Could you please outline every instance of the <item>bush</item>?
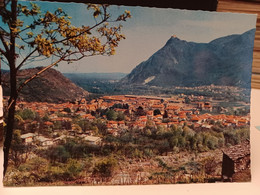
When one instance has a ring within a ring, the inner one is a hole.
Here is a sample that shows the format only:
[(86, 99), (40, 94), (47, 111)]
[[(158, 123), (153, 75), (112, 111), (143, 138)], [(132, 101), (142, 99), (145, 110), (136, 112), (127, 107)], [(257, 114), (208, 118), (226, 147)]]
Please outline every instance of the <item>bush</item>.
[(70, 155), (66, 150), (64, 147), (65, 146), (58, 145), (60, 146), (52, 147), (46, 152), (49, 154), (47, 154), (51, 162), (51, 163), (55, 163), (56, 161), (64, 163), (69, 159)]
[(240, 139), (236, 133), (236, 131), (234, 130), (225, 130), (224, 133), (225, 142), (226, 146), (228, 144), (232, 145), (236, 145), (240, 143)]
[(218, 139), (214, 136), (209, 136), (208, 140), (207, 141), (207, 146), (208, 148), (213, 150), (217, 148), (218, 146)]
[(17, 111), (17, 115), (20, 115), (24, 121), (25, 120), (31, 119), (29, 120), (34, 120), (36, 116), (35, 112), (31, 111), (33, 110), (27, 109), (23, 109), (25, 110), (19, 110)]
[(112, 157), (108, 158), (106, 158), (97, 162), (94, 167), (93, 171), (93, 175), (99, 176), (102, 177), (111, 177), (117, 166), (117, 160)]
[(70, 180), (74, 179), (79, 175), (82, 170), (83, 166), (77, 161), (73, 159), (69, 159), (67, 163), (63, 174), (64, 174), (64, 177), (66, 177)]

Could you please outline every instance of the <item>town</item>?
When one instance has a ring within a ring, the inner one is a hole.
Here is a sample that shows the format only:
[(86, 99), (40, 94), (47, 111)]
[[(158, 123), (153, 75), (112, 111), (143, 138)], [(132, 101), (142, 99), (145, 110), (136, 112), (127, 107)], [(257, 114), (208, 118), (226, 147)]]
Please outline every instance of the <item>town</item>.
[[(85, 155), (90, 155), (92, 160), (92, 167), (84, 177), (88, 179), (77, 179), (84, 184), (139, 184), (142, 180), (143, 184), (155, 183), (200, 182), (206, 182), (201, 179), (201, 172), (196, 180), (194, 172), (185, 171), (194, 177), (183, 178), (183, 165), (192, 159), (204, 159), (204, 167), (207, 158), (207, 163), (216, 166), (220, 166), (221, 157), (219, 149), (242, 143), (249, 138), (249, 132), (250, 118), (249, 114), (241, 111), (230, 114), (228, 109), (219, 106), (217, 101), (209, 97), (179, 94), (169, 97), (122, 95), (105, 96), (90, 100), (83, 98), (79, 101), (55, 104), (44, 102), (27, 102), (21, 101), (17, 102), (16, 127), (19, 131), (19, 135), (24, 145), (37, 147), (38, 151), (47, 151), (44, 155), (40, 152), (40, 156), (44, 157), (52, 162), (67, 163), (70, 158), (81, 159)], [(62, 152), (52, 152), (61, 146), (65, 148), (72, 139), (77, 144), (83, 144), (89, 149), (80, 148), (77, 155), (71, 153), (69, 157), (62, 158)], [(111, 167), (115, 165), (115, 159), (120, 168), (108, 173), (101, 170), (97, 171), (98, 163), (109, 164), (103, 159), (107, 157)], [(179, 177), (175, 174), (173, 179), (167, 180), (168, 176), (158, 177), (161, 168), (169, 171), (170, 167), (178, 167)], [(220, 169), (212, 170), (212, 166), (208, 171), (208, 175), (221, 176)], [(70, 180), (83, 177), (80, 173), (71, 176)], [(110, 155), (115, 153), (124, 156), (124, 160)], [(168, 160), (166, 156), (172, 157), (171, 153), (175, 155), (175, 160)], [(189, 160), (178, 163), (185, 155)], [(131, 176), (137, 169), (139, 173), (135, 177)], [(211, 155), (218, 153), (217, 160)], [(42, 179), (36, 178), (37, 182)]]

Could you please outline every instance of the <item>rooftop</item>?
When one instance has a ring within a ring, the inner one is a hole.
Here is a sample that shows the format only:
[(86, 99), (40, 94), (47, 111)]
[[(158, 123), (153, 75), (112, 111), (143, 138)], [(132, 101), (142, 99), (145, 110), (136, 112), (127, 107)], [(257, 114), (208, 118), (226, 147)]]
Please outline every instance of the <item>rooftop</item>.
[(246, 156), (249, 155), (250, 155), (250, 142), (248, 141), (247, 141), (243, 142), (243, 143), (239, 145), (235, 145), (228, 148), (224, 150), (223, 149), (223, 153), (227, 155), (231, 160), (236, 161), (236, 160)]

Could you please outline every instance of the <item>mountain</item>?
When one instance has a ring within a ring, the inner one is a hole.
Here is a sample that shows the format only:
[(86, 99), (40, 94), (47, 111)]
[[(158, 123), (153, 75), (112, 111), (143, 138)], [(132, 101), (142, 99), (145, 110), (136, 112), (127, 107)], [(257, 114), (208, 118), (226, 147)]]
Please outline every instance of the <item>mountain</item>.
[[(51, 102), (56, 103), (60, 102), (73, 101), (83, 97), (87, 97), (89, 94), (88, 92), (74, 84), (69, 79), (64, 76), (58, 71), (54, 69), (50, 69), (45, 72), (37, 77), (26, 85), (22, 90), (19, 96), (20, 100), (25, 100), (29, 102), (34, 102), (32, 101), (41, 102)], [(33, 75), (38, 72), (43, 68), (41, 66), (36, 68), (20, 70), (18, 73), (18, 82), (23, 81), (31, 75)], [(9, 76), (8, 72), (5, 72), (2, 77), (2, 79), (6, 85), (3, 85), (3, 90), (4, 96), (8, 96), (10, 92), (8, 81), (9, 80)]]
[(133, 71), (120, 81), (124, 85), (134, 85), (132, 84), (164, 87), (181, 86), (185, 86), (190, 87), (213, 84), (218, 85), (234, 86), (250, 88), (251, 84), (251, 78), (252, 56), (255, 28), (240, 35), (232, 35), (216, 39), (208, 43), (202, 43), (188, 42), (180, 39), (174, 36), (169, 39), (163, 48), (162, 48), (155, 53), (147, 60), (141, 63), (132, 70)]

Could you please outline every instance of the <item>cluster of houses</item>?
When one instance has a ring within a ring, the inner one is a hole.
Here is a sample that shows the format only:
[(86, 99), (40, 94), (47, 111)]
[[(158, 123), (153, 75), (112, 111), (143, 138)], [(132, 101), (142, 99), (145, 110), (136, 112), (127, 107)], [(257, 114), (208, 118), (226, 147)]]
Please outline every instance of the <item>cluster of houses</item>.
[[(45, 137), (36, 133), (25, 133), (27, 134), (22, 134), (21, 137), (22, 141), (27, 145), (31, 144), (35, 144), (40, 147), (47, 147), (55, 145), (59, 143), (60, 143), (60, 141), (66, 138), (74, 138), (71, 136), (62, 135), (56, 138), (51, 138)], [(91, 145), (97, 145), (101, 144), (101, 140), (102, 141), (100, 137), (88, 135), (79, 135), (81, 136), (78, 136)]]
[[(68, 138), (74, 138), (76, 137), (85, 141), (91, 145), (100, 145), (102, 142), (102, 137), (93, 134), (93, 131), (77, 131), (76, 124), (73, 124), (73, 117), (79, 116), (84, 120), (92, 122), (99, 118), (106, 126), (106, 132), (116, 136), (130, 129), (142, 130), (147, 126), (167, 128), (173, 126), (182, 126), (187, 125), (195, 130), (206, 130), (210, 129), (216, 124), (224, 126), (237, 128), (249, 125), (250, 121), (249, 115), (241, 116), (229, 115), (225, 114), (225, 109), (218, 106), (209, 98), (207, 99), (202, 96), (190, 96), (180, 95), (169, 98), (146, 96), (121, 95), (115, 96), (106, 96), (88, 101), (86, 99), (76, 102), (70, 102), (57, 104), (44, 102), (17, 102), (17, 110), (29, 109), (36, 113), (41, 117), (48, 116), (48, 120), (44, 122), (43, 128), (48, 129), (53, 129), (55, 123), (59, 122), (70, 124), (68, 130), (54, 131), (55, 136), (51, 137), (42, 135), (38, 133), (32, 133), (29, 128), (33, 125), (38, 126), (37, 121), (23, 121), (23, 128), (29, 132), (21, 135), (22, 141), (27, 145), (31, 144), (46, 148), (55, 145)], [(250, 169), (250, 147), (249, 141), (240, 145), (231, 147), (227, 149), (223, 150), (222, 179), (230, 181), (236, 174), (244, 171)], [(96, 114), (98, 110), (105, 110), (112, 109), (116, 112), (120, 112), (124, 114), (124, 120), (108, 120), (106, 115), (101, 116)]]
[[(169, 98), (146, 96), (122, 95), (115, 96), (104, 96), (100, 98), (89, 101), (85, 99), (75, 102), (70, 102), (57, 104), (44, 102), (17, 102), (17, 109), (29, 109), (37, 113), (41, 117), (48, 115), (48, 120), (44, 124), (44, 128), (52, 129), (55, 123), (59, 121), (61, 122), (70, 124), (68, 128), (74, 129), (74, 124), (72, 124), (72, 116), (80, 116), (84, 120), (91, 122), (98, 118), (106, 124), (107, 132), (116, 136), (117, 135), (129, 129), (144, 129), (148, 124), (156, 128), (160, 126), (164, 128), (169, 128), (174, 125), (179, 126), (187, 125), (196, 130), (210, 129), (216, 123), (220, 124), (226, 127), (230, 126), (234, 128), (249, 125), (249, 116), (241, 116), (227, 115), (221, 112), (224, 110), (213, 104), (210, 98), (207, 99), (202, 96), (192, 96), (180, 95)], [(26, 143), (31, 142), (36, 140), (44, 146), (54, 145), (57, 140), (35, 135), (31, 133), (22, 135), (22, 137)], [(111, 109), (112, 106), (115, 112), (120, 112), (124, 114), (124, 120), (119, 121), (113, 120), (108, 120), (106, 116), (98, 116), (95, 114), (99, 110)], [(86, 136), (83, 138), (96, 145), (100, 140), (99, 138), (95, 138), (90, 134), (80, 134), (80, 136)], [(28, 124), (24, 123), (25, 128), (37, 122), (28, 121)], [(218, 114), (213, 114), (212, 112), (218, 110)]]

